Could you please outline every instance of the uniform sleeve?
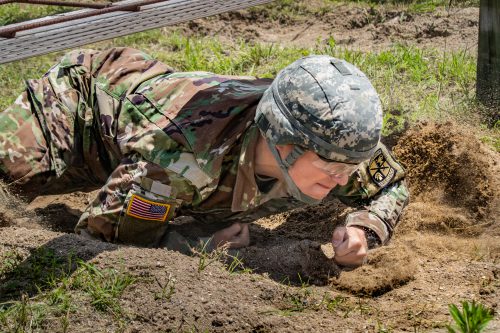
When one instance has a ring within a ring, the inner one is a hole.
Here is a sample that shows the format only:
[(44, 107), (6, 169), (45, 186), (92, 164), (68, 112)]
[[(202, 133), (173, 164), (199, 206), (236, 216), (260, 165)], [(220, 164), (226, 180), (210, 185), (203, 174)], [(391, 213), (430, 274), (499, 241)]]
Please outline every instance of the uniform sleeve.
[(340, 198), (340, 200), (352, 206), (357, 206), (363, 208), (349, 214), (346, 218), (346, 226), (354, 226), (361, 227), (366, 231), (371, 244), (371, 248), (381, 244), (387, 244), (391, 238), (400, 216), (409, 199), (409, 192), (404, 179), (405, 171), (401, 165), (384, 145), (380, 144), (378, 148), (370, 160), (361, 164), (360, 168), (350, 179), (346, 185), (335, 189), (332, 194)]
[(179, 173), (161, 167), (156, 164), (145, 161), (133, 156), (126, 159), (115, 169), (97, 195), (82, 215), (76, 227), (76, 233), (111, 242), (124, 243), (150, 247), (158, 246), (165, 235), (169, 223), (176, 215), (178, 209), (183, 205), (189, 205), (198, 200), (199, 194), (197, 187)]
[[(160, 74), (173, 72), (171, 68), (157, 61), (140, 51), (129, 48), (114, 48), (101, 52), (85, 49), (72, 51), (63, 56), (61, 60), (39, 79), (26, 81), (26, 91), (23, 95), (22, 108), (31, 110), (39, 121), (41, 133), (46, 141), (50, 162), (49, 169), (59, 177), (72, 165), (83, 167), (84, 163), (92, 172), (87, 178), (102, 184), (121, 157), (115, 146), (113, 127), (121, 102), (126, 94), (145, 80)], [(111, 97), (103, 93), (103, 89), (97, 90), (97, 82), (100, 87), (104, 87)]]

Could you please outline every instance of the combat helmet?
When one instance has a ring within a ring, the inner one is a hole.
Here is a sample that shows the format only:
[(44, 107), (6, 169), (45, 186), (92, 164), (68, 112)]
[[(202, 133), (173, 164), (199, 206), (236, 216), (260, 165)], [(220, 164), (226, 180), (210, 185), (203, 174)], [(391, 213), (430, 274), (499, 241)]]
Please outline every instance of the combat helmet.
[[(375, 150), (379, 141), (382, 124), (382, 107), (377, 93), (365, 74), (349, 62), (328, 56), (321, 55), (304, 57), (281, 70), (263, 96), (257, 108), (255, 120), (271, 151), (278, 162), (291, 195), (297, 199), (307, 203), (316, 203), (320, 201), (305, 194), (298, 188), (289, 175), (288, 170), (299, 157), (307, 150), (317, 153), (320, 157), (329, 161), (357, 164), (370, 158)], [(292, 151), (284, 160), (280, 156), (275, 145), (285, 145), (288, 144), (295, 145)]]

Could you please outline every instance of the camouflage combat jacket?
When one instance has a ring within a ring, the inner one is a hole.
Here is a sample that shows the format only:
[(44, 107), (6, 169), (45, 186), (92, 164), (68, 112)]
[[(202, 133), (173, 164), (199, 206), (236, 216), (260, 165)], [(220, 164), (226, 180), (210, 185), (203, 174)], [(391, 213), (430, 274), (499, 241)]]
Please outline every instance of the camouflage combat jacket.
[[(222, 221), (250, 221), (263, 216), (297, 207), (299, 203), (287, 195), (285, 184), (279, 181), (264, 190), (258, 186), (253, 165), (256, 143), (260, 134), (254, 122), (256, 106), (272, 80), (238, 76), (225, 76), (204, 72), (177, 72), (139, 51), (128, 48), (116, 48), (106, 51), (78, 50), (68, 54), (41, 79), (28, 81), (27, 102), (42, 124), (42, 131), (49, 147), (51, 169), (60, 178), (76, 168), (83, 168), (88, 182), (103, 185), (98, 195), (89, 205), (79, 220), (76, 231), (112, 242), (131, 243), (146, 246), (157, 246), (168, 231), (169, 222), (180, 215), (191, 215), (201, 220)], [(361, 209), (348, 215), (346, 223), (370, 229), (383, 244), (389, 240), (409, 195), (403, 181), (405, 171), (384, 146), (380, 146), (372, 159), (362, 164), (358, 172), (351, 177), (347, 185), (335, 188), (331, 193), (347, 203), (361, 205)]]

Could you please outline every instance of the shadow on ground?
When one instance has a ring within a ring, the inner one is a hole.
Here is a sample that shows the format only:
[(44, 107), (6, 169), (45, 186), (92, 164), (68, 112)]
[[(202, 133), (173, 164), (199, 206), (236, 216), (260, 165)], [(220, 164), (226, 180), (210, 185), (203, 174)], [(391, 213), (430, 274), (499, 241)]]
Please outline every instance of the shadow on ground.
[(63, 234), (40, 246), (30, 247), (25, 247), (21, 250), (16, 246), (14, 237), (12, 244), (1, 244), (6, 250), (1, 252), (3, 264), (0, 273), (0, 303), (8, 303), (19, 300), (24, 295), (31, 297), (47, 289), (56, 287), (54, 283), (71, 275), (76, 269), (79, 261), (88, 261), (94, 258), (103, 251), (111, 251), (117, 249), (117, 245), (84, 239), (76, 234)]

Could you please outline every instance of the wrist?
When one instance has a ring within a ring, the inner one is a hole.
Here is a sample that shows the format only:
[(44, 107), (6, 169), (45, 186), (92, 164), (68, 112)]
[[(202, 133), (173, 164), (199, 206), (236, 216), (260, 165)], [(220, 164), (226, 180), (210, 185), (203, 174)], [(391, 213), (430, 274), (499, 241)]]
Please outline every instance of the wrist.
[(380, 246), (387, 243), (391, 235), (386, 225), (379, 217), (372, 213), (366, 210), (351, 212), (346, 218), (346, 226), (350, 227), (354, 227), (363, 228), (363, 230), (369, 230), (368, 233), (372, 233), (373, 232), (378, 240), (378, 244), (373, 244), (374, 247)]
[(376, 232), (367, 227), (363, 226), (355, 225), (350, 226), (353, 227), (363, 230), (364, 232), (368, 247), (369, 250), (374, 249), (380, 247), (382, 243)]

